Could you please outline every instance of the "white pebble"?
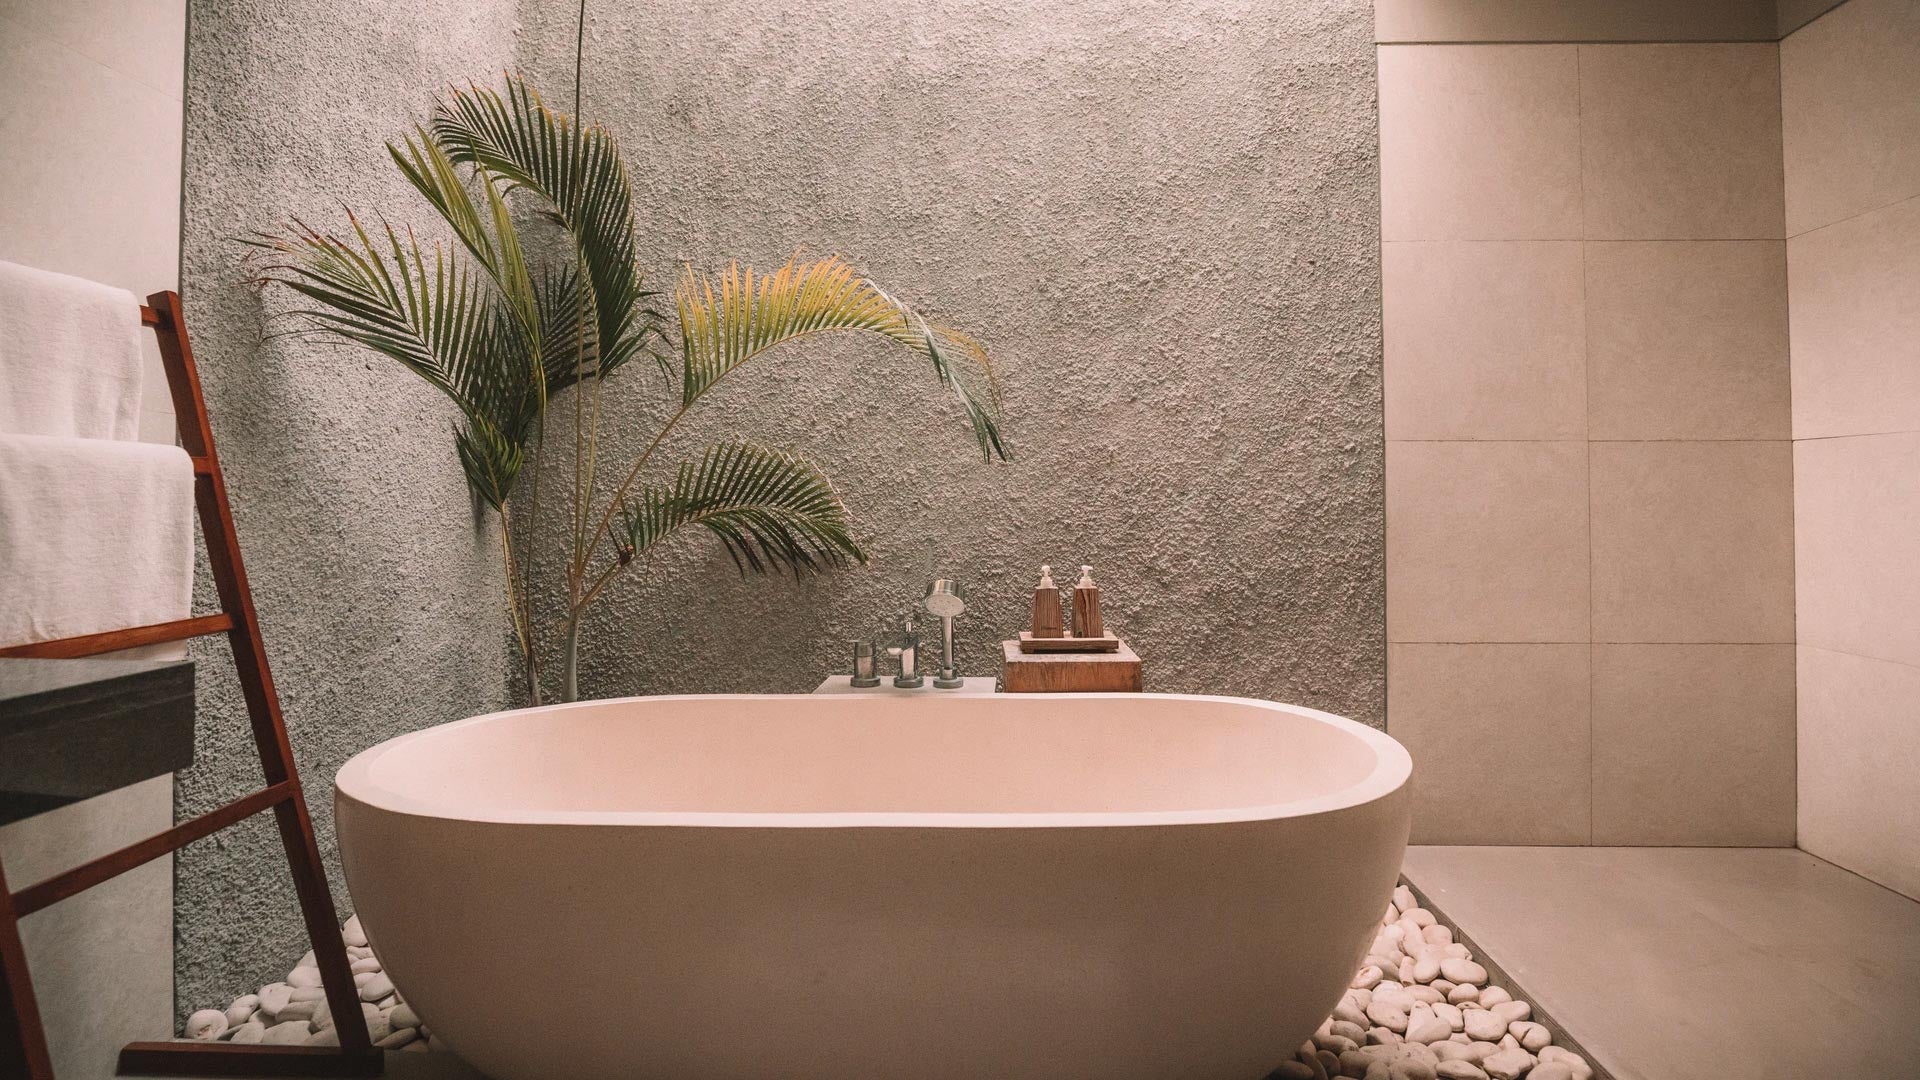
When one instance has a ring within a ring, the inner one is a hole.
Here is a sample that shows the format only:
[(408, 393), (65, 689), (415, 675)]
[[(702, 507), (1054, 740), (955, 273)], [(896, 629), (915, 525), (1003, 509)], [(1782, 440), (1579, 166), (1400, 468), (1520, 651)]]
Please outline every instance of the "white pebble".
[(323, 986), (322, 975), (317, 967), (301, 966), (290, 971), (286, 979), (287, 984), (294, 988), (313, 988)]
[(1536, 1065), (1528, 1074), (1531, 1080), (1573, 1080), (1574, 1072), (1570, 1065), (1564, 1062), (1547, 1062)]
[(1441, 1080), (1487, 1080), (1487, 1074), (1472, 1062), (1460, 1059), (1442, 1061), (1435, 1072)]
[(305, 1045), (318, 1046), (340, 1046), (339, 1037), (336, 1029), (329, 1027), (312, 1033), (305, 1041)]
[(364, 1001), (372, 1002), (386, 996), (395, 990), (389, 977), (383, 973), (374, 973), (370, 979), (359, 987), (359, 996)]
[(247, 1022), (259, 1005), (259, 999), (258, 995), (248, 994), (236, 999), (224, 1013), (230, 1026), (235, 1027), (242, 1025)]
[(1478, 999), (1483, 1006), (1491, 1008), (1495, 1005), (1511, 1001), (1512, 997), (1505, 989), (1496, 986), (1484, 988)]
[(1417, 906), (1416, 902), (1410, 889), (1403, 884), (1395, 888), (1392, 895), (1392, 901), (1400, 910), (1405, 911)]
[(342, 933), (345, 944), (350, 947), (365, 947), (369, 945), (368, 939), (362, 927), (359, 916), (357, 914), (350, 917), (344, 925)]
[(1424, 1045), (1446, 1039), (1452, 1032), (1451, 1027), (1428, 1006), (1423, 1005), (1415, 1008), (1409, 1015), (1405, 1035), (1408, 1041)]
[(268, 1045), (296, 1045), (303, 1044), (311, 1033), (310, 1026), (303, 1020), (276, 1024), (266, 1029), (261, 1042)]
[(1383, 1001), (1377, 996), (1367, 1009), (1367, 1015), (1376, 1025), (1398, 1034), (1406, 1031), (1409, 1018), (1408, 1012), (1400, 1006), (1388, 1001)]
[(382, 971), (382, 965), (375, 956), (352, 961), (350, 971), (354, 974), (377, 972)]
[(1349, 986), (1354, 989), (1369, 989), (1375, 986), (1381, 981), (1383, 974), (1380, 968), (1369, 964), (1361, 969), (1355, 974)]
[(1466, 1010), (1463, 1015), (1463, 1030), (1472, 1040), (1492, 1042), (1499, 1039), (1507, 1030), (1507, 1022), (1502, 1020), (1499, 1016), (1486, 1010)]
[(237, 1044), (253, 1044), (260, 1043), (267, 1030), (267, 1026), (256, 1021), (243, 1024), (233, 1030), (228, 1041)]
[(1593, 1075), (1593, 1067), (1580, 1055), (1559, 1046), (1548, 1046), (1541, 1051), (1539, 1056), (1542, 1062), (1564, 1063), (1571, 1068), (1573, 1080), (1589, 1080)]
[(1522, 1048), (1536, 1053), (1551, 1043), (1551, 1034), (1542, 1024), (1526, 1021), (1519, 1021), (1510, 1025), (1509, 1031), (1519, 1042)]
[(290, 1001), (291, 988), (286, 983), (272, 983), (260, 988), (258, 996), (261, 1010), (271, 1016), (276, 1016)]
[(1405, 988), (1404, 992), (1412, 1001), (1430, 1004), (1436, 1004), (1444, 1001), (1444, 995), (1429, 985), (1412, 985)]
[(1488, 973), (1483, 966), (1470, 960), (1449, 958), (1439, 962), (1439, 970), (1449, 980), (1457, 984), (1466, 983), (1481, 985), (1487, 983)]
[(186, 1023), (184, 1032), (187, 1038), (202, 1040), (217, 1040), (227, 1031), (230, 1025), (224, 1012), (212, 1009), (204, 1009), (191, 1014)]
[(1534, 1066), (1536, 1058), (1520, 1048), (1502, 1051), (1487, 1058), (1480, 1064), (1485, 1072), (1495, 1080), (1515, 1080)]
[(1296, 1060), (1289, 1060), (1281, 1063), (1272, 1075), (1280, 1080), (1313, 1080), (1316, 1075), (1314, 1068), (1306, 1063)]
[(1531, 1007), (1527, 1002), (1514, 1000), (1500, 1003), (1490, 1006), (1490, 1011), (1509, 1025), (1529, 1019), (1531, 1014)]
[(390, 1050), (399, 1049), (414, 1041), (419, 1036), (416, 1028), (397, 1028), (391, 1032), (384, 1038), (377, 1040), (376, 1045), (383, 1049)]

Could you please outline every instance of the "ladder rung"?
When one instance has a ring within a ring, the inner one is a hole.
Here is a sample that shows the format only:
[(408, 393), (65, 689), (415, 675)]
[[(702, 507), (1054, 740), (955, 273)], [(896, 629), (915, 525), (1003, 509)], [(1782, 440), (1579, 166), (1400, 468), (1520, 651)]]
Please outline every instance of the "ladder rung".
[(282, 781), (217, 809), (21, 890), (11, 896), (16, 917), (23, 917), (110, 879), (251, 816), (292, 796), (295, 790), (292, 781)]
[(229, 631), (235, 626), (232, 617), (223, 612), (163, 623), (0, 648), (0, 658), (37, 658), (60, 659), (85, 657), (126, 648), (177, 641)]

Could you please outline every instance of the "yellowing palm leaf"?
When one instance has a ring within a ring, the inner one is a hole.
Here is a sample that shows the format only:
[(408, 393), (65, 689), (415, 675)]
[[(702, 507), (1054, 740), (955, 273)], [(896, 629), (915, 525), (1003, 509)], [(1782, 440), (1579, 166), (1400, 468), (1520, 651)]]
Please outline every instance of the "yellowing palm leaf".
[[(993, 372), (981, 347), (958, 331), (933, 325), (835, 256), (809, 261), (792, 260), (769, 275), (733, 264), (722, 276), (705, 275), (688, 268), (676, 293), (683, 361), (682, 382), (683, 406), (689, 406), (730, 371), (772, 347), (810, 334), (838, 330), (876, 332), (929, 358), (938, 379), (961, 403), (985, 457), (1008, 456), (990, 406), (997, 395)], [(979, 379), (979, 389), (969, 385), (968, 379)]]

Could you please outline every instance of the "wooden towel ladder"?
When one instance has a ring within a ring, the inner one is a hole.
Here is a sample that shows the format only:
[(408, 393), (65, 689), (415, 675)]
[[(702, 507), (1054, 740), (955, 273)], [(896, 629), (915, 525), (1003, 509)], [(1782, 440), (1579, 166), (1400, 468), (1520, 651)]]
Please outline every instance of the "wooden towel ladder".
[(179, 294), (171, 291), (152, 294), (141, 309), (142, 323), (156, 331), (182, 445), (193, 461), (196, 506), (219, 599), (219, 612), (164, 623), (0, 648), (0, 658), (78, 658), (126, 648), (225, 633), (232, 652), (267, 786), (175, 827), (12, 893), (0, 869), (0, 1078), (55, 1080), (18, 928), (21, 918), (270, 808), (274, 813), (340, 1041), (340, 1047), (278, 1046), (200, 1041), (135, 1042), (120, 1051), (121, 1074), (167, 1076), (371, 1077), (383, 1074), (383, 1055), (371, 1043), (262, 642), (197, 370), (191, 354)]

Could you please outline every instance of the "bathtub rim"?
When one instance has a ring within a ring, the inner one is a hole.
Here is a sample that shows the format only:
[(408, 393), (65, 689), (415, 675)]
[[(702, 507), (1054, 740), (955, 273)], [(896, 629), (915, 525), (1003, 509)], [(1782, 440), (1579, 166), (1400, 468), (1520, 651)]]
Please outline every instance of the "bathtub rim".
[(1226, 703), (1285, 713), (1325, 724), (1357, 739), (1374, 753), (1367, 775), (1355, 783), (1320, 796), (1267, 805), (1184, 810), (1138, 811), (989, 812), (805, 811), (783, 812), (517, 810), (506, 808), (460, 808), (406, 794), (372, 782), (370, 772), (381, 757), (407, 743), (530, 713), (551, 713), (630, 702), (813, 699), (812, 694), (712, 694), (638, 695), (499, 710), (413, 731), (383, 741), (354, 755), (334, 774), (334, 798), (399, 815), (485, 824), (544, 826), (637, 826), (682, 828), (989, 829), (1140, 827), (1247, 823), (1305, 817), (1354, 808), (1384, 799), (1406, 788), (1412, 776), (1412, 759), (1404, 746), (1383, 731), (1328, 712), (1279, 702), (1225, 695), (1134, 693), (1068, 693), (1043, 695), (1046, 700), (1158, 699), (1173, 702)]

